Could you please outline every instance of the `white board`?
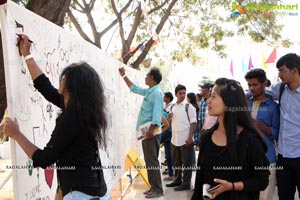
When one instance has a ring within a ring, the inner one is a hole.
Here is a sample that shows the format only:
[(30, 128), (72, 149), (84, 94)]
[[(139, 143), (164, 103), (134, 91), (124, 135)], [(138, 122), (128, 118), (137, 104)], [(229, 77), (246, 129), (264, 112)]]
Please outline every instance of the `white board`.
[[(102, 148), (100, 152), (103, 166), (109, 168), (104, 170), (105, 177), (109, 191), (115, 185), (124, 171), (125, 159), (128, 150), (132, 147), (141, 152), (141, 145), (136, 139), (135, 127), (138, 113), (141, 103), (142, 97), (137, 95), (131, 94), (125, 83), (119, 75), (118, 69), (122, 64), (117, 61), (109, 55), (92, 45), (77, 36), (73, 35), (65, 30), (8, 0), (8, 3), (1, 6), (1, 27), (4, 56), (8, 104), (10, 117), (14, 117), (18, 120), (20, 129), (32, 142), (40, 148), (43, 148), (50, 138), (51, 133), (54, 128), (57, 115), (58, 108), (46, 100), (34, 89), (32, 81), (23, 58), (19, 56), (16, 44), (17, 38), (16, 33), (25, 33), (34, 42), (32, 46), (31, 52), (40, 67), (55, 87), (58, 87), (58, 82), (59, 75), (64, 67), (74, 62), (85, 61), (95, 68), (101, 77), (106, 88), (106, 95), (108, 102), (107, 110), (109, 114), (108, 147), (105, 152)], [(54, 199), (56, 185), (56, 174), (49, 171), (50, 175), (46, 182), (46, 171), (42, 169), (33, 169), (32, 173), (27, 169), (13, 169), (14, 185), (14, 199), (19, 200), (43, 200)], [(12, 167), (26, 168), (26, 165), (31, 162), (19, 145), (12, 143)], [(144, 84), (144, 74), (131, 68), (126, 67), (127, 74), (135, 83)]]

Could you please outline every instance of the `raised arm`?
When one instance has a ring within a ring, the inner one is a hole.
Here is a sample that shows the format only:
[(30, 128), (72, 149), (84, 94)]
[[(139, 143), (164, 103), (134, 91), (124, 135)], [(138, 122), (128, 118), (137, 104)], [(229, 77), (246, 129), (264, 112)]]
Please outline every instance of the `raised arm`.
[(24, 57), (26, 63), (28, 67), (28, 69), (31, 75), (32, 79), (33, 80), (34, 80), (42, 74), (43, 74), (42, 70), (40, 69), (31, 55), (30, 49), (31, 45), (31, 44), (29, 41), (28, 36), (24, 35), (20, 35), (18, 39), (18, 43), (20, 52)]
[(64, 104), (63, 103), (63, 95), (59, 94), (57, 89), (53, 87), (51, 83), (48, 78), (44, 75), (42, 71), (39, 67), (30, 53), (30, 48), (31, 44), (29, 41), (28, 37), (25, 35), (21, 35), (18, 39), (18, 45), (20, 53), (24, 56), (25, 61), (34, 83), (34, 87), (49, 101), (57, 106), (61, 108), (63, 108)]
[(130, 79), (126, 76), (124, 67), (120, 68), (119, 67), (119, 72), (122, 77), (124, 80), (127, 86), (130, 88), (133, 84)]

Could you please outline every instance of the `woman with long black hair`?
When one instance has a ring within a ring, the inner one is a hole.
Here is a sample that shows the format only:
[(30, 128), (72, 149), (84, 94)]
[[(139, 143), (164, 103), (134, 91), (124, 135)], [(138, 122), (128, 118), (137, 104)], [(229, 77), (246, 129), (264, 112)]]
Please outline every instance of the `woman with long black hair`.
[(215, 83), (211, 96), (208, 100), (208, 109), (209, 115), (218, 117), (218, 123), (213, 126), (207, 133), (201, 137), (200, 149), (198, 159), (194, 193), (191, 200), (202, 199), (206, 189), (217, 186), (215, 189), (208, 192), (209, 198), (223, 200), (259, 200), (259, 190), (264, 190), (268, 184), (269, 169), (268, 168), (269, 162), (265, 155), (267, 147), (262, 138), (254, 126), (252, 122), (243, 90), (239, 83), (234, 80), (223, 78), (219, 78)]
[(21, 147), (25, 152), (33, 161), (34, 167), (46, 168), (52, 164), (56, 163), (59, 184), (62, 194), (64, 200), (72, 199), (77, 200), (94, 199), (99, 198), (105, 195), (107, 191), (106, 185), (103, 174), (100, 158), (98, 151), (99, 146), (106, 146), (105, 137), (105, 131), (107, 127), (107, 117), (105, 111), (105, 102), (104, 89), (99, 76), (95, 70), (85, 62), (70, 65), (63, 70), (60, 77), (59, 89), (54, 88), (49, 80), (38, 66), (33, 58), (30, 54), (30, 43), (27, 36), (21, 35), (18, 39), (19, 49), (25, 60), (34, 83), (35, 88), (49, 101), (63, 110), (56, 120), (56, 124), (52, 134), (50, 140), (44, 149), (40, 149), (30, 141), (21, 133), (17, 124), (10, 119), (6, 119), (5, 124), (4, 133), (16, 140)]

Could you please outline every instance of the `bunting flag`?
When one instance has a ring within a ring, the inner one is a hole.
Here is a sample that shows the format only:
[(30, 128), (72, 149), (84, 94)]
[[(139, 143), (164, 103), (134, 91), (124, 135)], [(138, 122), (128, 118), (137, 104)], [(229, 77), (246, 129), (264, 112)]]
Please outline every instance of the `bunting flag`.
[(270, 63), (274, 63), (276, 59), (277, 55), (276, 49), (275, 47), (265, 62), (265, 64)]
[(230, 65), (230, 71), (233, 78), (234, 76), (233, 63), (232, 59)]
[(242, 58), (242, 71), (244, 74), (247, 73), (248, 69), (244, 61), (244, 58)]
[(266, 61), (266, 57), (263, 53), (262, 55), (262, 65), (264, 70), (266, 71), (267, 69), (267, 64), (265, 63)]
[(254, 67), (253, 66), (251, 55), (250, 56), (248, 66), (248, 70), (250, 70)]

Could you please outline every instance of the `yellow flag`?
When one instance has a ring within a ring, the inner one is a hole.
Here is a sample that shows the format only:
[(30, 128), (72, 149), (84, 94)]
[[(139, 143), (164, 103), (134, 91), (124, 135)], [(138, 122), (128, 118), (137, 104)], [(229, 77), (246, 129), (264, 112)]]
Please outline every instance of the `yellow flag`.
[(267, 64), (265, 63), (266, 61), (266, 57), (263, 53), (262, 55), (262, 65), (264, 70), (266, 71), (267, 69)]

